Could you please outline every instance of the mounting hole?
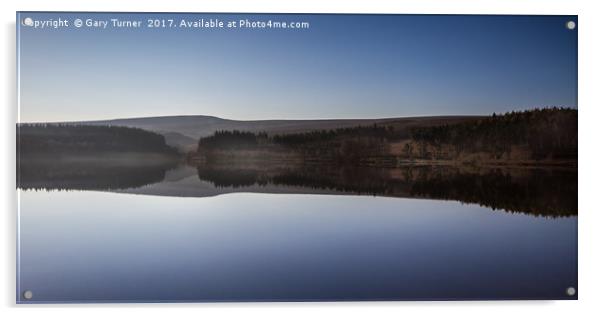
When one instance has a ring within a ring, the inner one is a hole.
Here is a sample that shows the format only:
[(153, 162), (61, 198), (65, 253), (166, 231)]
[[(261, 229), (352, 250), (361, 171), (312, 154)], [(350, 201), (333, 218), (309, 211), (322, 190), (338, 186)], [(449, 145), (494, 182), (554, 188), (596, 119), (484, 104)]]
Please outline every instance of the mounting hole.
[(569, 296), (574, 296), (576, 293), (576, 289), (573, 287), (568, 287), (566, 290), (566, 294)]
[(23, 298), (27, 300), (29, 300), (33, 298), (33, 292), (29, 290), (23, 292)]
[(577, 24), (573, 21), (568, 21), (566, 24), (567, 29), (571, 30), (575, 29), (576, 25)]

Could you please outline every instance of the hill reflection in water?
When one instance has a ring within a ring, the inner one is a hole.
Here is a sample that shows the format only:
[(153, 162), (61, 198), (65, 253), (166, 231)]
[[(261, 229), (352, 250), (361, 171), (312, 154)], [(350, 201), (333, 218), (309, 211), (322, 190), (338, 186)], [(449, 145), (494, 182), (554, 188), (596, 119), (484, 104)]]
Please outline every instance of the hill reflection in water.
[(353, 195), (368, 195), (388, 197), (452, 200), (484, 206), (497, 210), (552, 217), (577, 216), (577, 169), (497, 168), (478, 168), (439, 166), (410, 166), (395, 168), (352, 167), (316, 165), (263, 166), (259, 165), (203, 165), (194, 167), (181, 165), (176, 168), (175, 163), (137, 164), (126, 165), (78, 162), (45, 164), (27, 163), (20, 166), (18, 188), (26, 190), (93, 190), (152, 195), (191, 197), (205, 197), (237, 192), (308, 194)]

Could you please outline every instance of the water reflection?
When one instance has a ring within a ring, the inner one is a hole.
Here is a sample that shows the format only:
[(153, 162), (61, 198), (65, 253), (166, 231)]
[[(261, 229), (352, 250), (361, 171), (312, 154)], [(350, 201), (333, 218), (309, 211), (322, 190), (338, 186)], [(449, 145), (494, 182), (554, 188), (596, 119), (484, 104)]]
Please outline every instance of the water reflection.
[(17, 186), (22, 189), (29, 190), (109, 190), (133, 188), (163, 181), (167, 170), (177, 167), (177, 162), (160, 160), (154, 161), (116, 161), (93, 159), (59, 159), (51, 161), (41, 161), (21, 160), (17, 171)]
[(227, 165), (216, 164), (193, 166), (178, 165), (175, 161), (138, 162), (129, 164), (107, 162), (74, 160), (46, 163), (22, 162), (19, 169), (18, 187), (22, 189), (67, 190), (100, 190), (151, 195), (203, 197), (235, 192), (358, 195), (452, 200), (484, 206), (491, 208), (540, 216), (560, 217), (577, 215), (577, 174), (575, 169), (482, 168), (442, 166), (409, 166), (394, 168), (349, 167), (328, 165)]
[(328, 190), (346, 194), (363, 194), (393, 197), (415, 197), (433, 199), (454, 200), (514, 212), (550, 216), (569, 216), (577, 214), (577, 175), (575, 171), (560, 169), (491, 168), (483, 169), (477, 168), (442, 166), (409, 166), (398, 168), (350, 168), (331, 166), (310, 166), (271, 168), (238, 168), (231, 166), (201, 166), (196, 169), (200, 180), (211, 181), (216, 187), (225, 188), (229, 187), (237, 188), (255, 185), (264, 186), (271, 184), (278, 186), (293, 186), (304, 187), (313, 190)]
[(203, 301), (364, 300), (535, 299), (575, 299), (566, 295), (566, 287), (577, 287), (577, 217), (548, 218), (489, 211), (483, 207), (446, 201), (358, 196), (279, 194), (235, 194), (206, 198), (186, 198), (83, 191), (29, 191), (21, 192), (20, 249), (17, 293), (32, 289), (35, 298), (27, 302), (96, 302)]

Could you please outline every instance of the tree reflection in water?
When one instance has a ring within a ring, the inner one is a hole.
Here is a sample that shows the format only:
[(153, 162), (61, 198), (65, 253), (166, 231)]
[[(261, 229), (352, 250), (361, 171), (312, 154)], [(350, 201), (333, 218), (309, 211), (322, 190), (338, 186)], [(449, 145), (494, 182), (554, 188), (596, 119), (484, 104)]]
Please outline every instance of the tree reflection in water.
[(433, 199), (454, 200), (466, 203), (474, 203), (494, 209), (553, 217), (577, 215), (577, 171), (572, 169), (476, 168), (441, 166), (409, 166), (397, 168), (358, 168), (339, 166), (308, 165), (293, 167), (267, 168), (255, 167), (203, 165), (197, 168), (199, 179), (213, 183), (217, 187), (226, 188), (230, 187), (237, 188), (254, 185), (276, 185), (305, 187), (309, 189), (326, 189), (348, 194), (362, 194), (392, 197), (412, 197)]
[[(201, 181), (210, 182), (219, 192), (255, 192), (253, 188), (262, 187), (262, 193), (279, 193), (278, 188), (295, 187), (295, 193), (318, 194), (322, 193), (346, 195), (357, 194), (378, 196), (451, 200), (480, 205), (494, 209), (540, 216), (563, 217), (577, 215), (577, 169), (539, 168), (483, 168), (440, 166), (409, 166), (394, 168), (377, 168), (311, 164), (267, 165), (205, 164), (196, 166), (196, 174)], [(125, 163), (121, 161), (101, 161), (92, 159), (45, 162), (22, 161), (19, 166), (17, 187), (26, 190), (98, 190), (115, 191), (146, 186), (164, 181), (167, 171), (177, 166), (177, 161), (162, 160), (136, 161)]]

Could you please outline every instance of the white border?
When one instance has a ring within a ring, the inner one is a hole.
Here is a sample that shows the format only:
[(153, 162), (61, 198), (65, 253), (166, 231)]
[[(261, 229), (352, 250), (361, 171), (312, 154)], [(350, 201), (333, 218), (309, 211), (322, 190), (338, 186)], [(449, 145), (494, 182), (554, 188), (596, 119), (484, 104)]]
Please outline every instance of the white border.
[[(111, 0), (72, 1), (62, 0), (46, 1), (40, 0), (0, 1), (2, 21), (2, 57), (4, 73), (1, 77), (4, 101), (2, 116), (4, 142), (1, 168), (3, 213), (1, 276), (0, 296), (2, 303), (2, 314), (29, 314), (39, 312), (46, 314), (79, 315), (83, 312), (98, 316), (108, 312), (122, 314), (137, 312), (153, 315), (168, 313), (196, 314), (203, 313), (227, 315), (236, 313), (256, 315), (304, 315), (309, 313), (326, 314), (359, 315), (374, 313), (396, 315), (404, 314), (441, 315), (507, 315), (511, 314), (582, 315), (601, 314), (600, 291), (602, 262), (600, 252), (602, 210), (596, 197), (600, 175), (597, 153), (601, 134), (598, 128), (602, 119), (599, 76), (600, 70), (602, 13), (596, 1), (481, 0), (477, 1), (430, 0), (398, 1), (375, 0), (365, 1), (247, 1), (243, 0), (206, 2), (202, 1), (170, 0), (160, 2)], [(369, 302), (347, 303), (286, 303), (136, 304), (15, 306), (15, 240), (16, 206), (15, 185), (15, 144), (16, 96), (15, 63), (15, 11), (83, 11), (216, 12), (359, 13), (421, 13), (446, 14), (579, 14), (579, 186), (579, 301), (449, 302)]]

